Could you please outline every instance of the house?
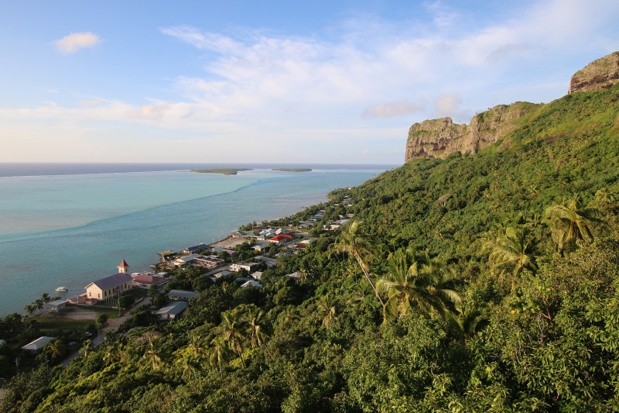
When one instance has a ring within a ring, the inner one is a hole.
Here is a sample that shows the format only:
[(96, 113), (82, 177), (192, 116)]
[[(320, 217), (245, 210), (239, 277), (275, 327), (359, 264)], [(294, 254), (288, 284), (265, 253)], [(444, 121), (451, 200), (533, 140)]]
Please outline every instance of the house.
[(199, 244), (194, 246), (188, 247), (183, 250), (184, 253), (189, 254), (193, 254), (200, 250), (203, 250), (208, 249), (208, 245), (204, 244), (205, 243), (201, 243)]
[(51, 341), (55, 340), (55, 337), (43, 336), (21, 347), (22, 350), (26, 352), (34, 355), (39, 354), (45, 345)]
[(170, 290), (167, 295), (169, 299), (177, 301), (187, 301), (199, 295), (199, 293), (191, 291), (181, 290)]
[(180, 268), (184, 267), (189, 264), (194, 262), (197, 258), (202, 256), (196, 254), (192, 254), (185, 256), (176, 258), (174, 261), (174, 265)]
[(261, 278), (263, 274), (263, 272), (257, 271), (249, 275), (256, 280), (261, 280)]
[(224, 252), (231, 256), (237, 253), (235, 252), (237, 251), (231, 249), (216, 247), (218, 248), (214, 248), (213, 251), (215, 254), (219, 254), (222, 252)]
[(263, 241), (258, 241), (257, 243), (252, 246), (252, 248), (256, 251), (261, 252), (265, 250), (271, 245), (273, 245), (271, 243)]
[(188, 307), (188, 303), (185, 301), (175, 301), (157, 311), (156, 314), (160, 320), (167, 320), (174, 319), (180, 316), (183, 311)]
[(128, 290), (132, 288), (132, 282), (133, 280), (130, 274), (123, 273), (120, 273), (92, 282), (85, 287), (86, 291), (86, 297), (91, 300), (103, 301), (116, 296), (120, 293)]
[(291, 240), (293, 237), (291, 235), (285, 234), (280, 234), (278, 235), (277, 235), (268, 239), (267, 241), (272, 243), (279, 244), (288, 240)]
[(253, 263), (234, 263), (230, 265), (230, 271), (235, 272), (237, 272), (243, 269), (249, 272), (253, 271), (254, 268), (260, 264), (256, 263), (252, 262)]
[(217, 279), (230, 275), (232, 273), (229, 271), (225, 270), (220, 272), (219, 272), (213, 275)]
[(148, 274), (132, 274), (133, 284), (139, 287), (147, 288), (153, 285), (159, 285), (164, 283), (168, 280), (164, 276)]
[(47, 305), (50, 311), (60, 312), (66, 309), (67, 300), (56, 300), (48, 303)]
[(285, 276), (295, 280), (299, 280), (301, 278), (301, 274), (297, 272), (293, 272), (295, 273), (286, 274)]
[(256, 256), (255, 259), (259, 260), (265, 263), (268, 269), (276, 265), (277, 264), (277, 260), (275, 259), (263, 256)]
[(252, 287), (258, 288), (262, 288), (262, 287), (261, 283), (255, 280), (248, 280), (240, 286), (241, 288)]
[(207, 257), (198, 257), (196, 258), (196, 262), (200, 265), (208, 269), (212, 269), (216, 268), (224, 263), (224, 260), (221, 259), (214, 255), (211, 255)]

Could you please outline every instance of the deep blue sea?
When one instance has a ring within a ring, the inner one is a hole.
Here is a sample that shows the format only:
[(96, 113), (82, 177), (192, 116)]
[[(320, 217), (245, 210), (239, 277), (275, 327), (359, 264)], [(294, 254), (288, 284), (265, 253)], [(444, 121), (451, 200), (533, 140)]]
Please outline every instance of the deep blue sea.
[[(182, 164), (0, 164), (0, 316), (13, 312), (24, 312), (24, 307), (45, 292), (56, 295), (54, 289), (59, 286), (69, 287), (68, 296), (82, 293), (89, 282), (115, 273), (117, 266), (123, 258), (130, 264), (130, 272), (145, 271), (158, 260), (157, 252), (165, 250), (179, 250), (202, 242), (210, 243), (224, 237), (244, 223), (288, 216), (306, 207), (326, 200), (326, 194), (333, 189), (358, 185), (395, 165), (278, 165)], [(189, 169), (239, 167), (253, 168), (235, 176), (191, 173)], [(277, 172), (271, 168), (300, 167), (312, 168), (312, 172)]]

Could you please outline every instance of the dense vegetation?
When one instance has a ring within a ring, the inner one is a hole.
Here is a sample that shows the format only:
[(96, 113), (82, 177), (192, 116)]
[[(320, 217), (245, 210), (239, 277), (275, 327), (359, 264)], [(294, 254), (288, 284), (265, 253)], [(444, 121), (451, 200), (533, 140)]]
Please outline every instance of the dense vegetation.
[[(330, 203), (314, 207), (282, 222), (304, 220), (324, 208), (323, 223), (340, 215), (354, 214), (354, 220), (339, 231), (320, 232), (322, 221), (313, 229), (320, 237), (303, 253), (280, 258), (277, 267), (265, 271), (262, 290), (241, 289), (233, 282), (206, 283), (181, 320), (161, 324), (142, 312), (96, 349), (84, 348), (81, 356), (65, 368), (45, 366), (12, 379), (4, 411), (199, 412), (551, 411), (619, 411), (619, 86), (603, 92), (573, 94), (539, 107), (521, 119), (512, 134), (477, 155), (452, 155), (444, 160), (418, 160), (388, 172), (354, 189), (333, 191)], [(283, 275), (295, 271), (303, 275), (296, 281)]]

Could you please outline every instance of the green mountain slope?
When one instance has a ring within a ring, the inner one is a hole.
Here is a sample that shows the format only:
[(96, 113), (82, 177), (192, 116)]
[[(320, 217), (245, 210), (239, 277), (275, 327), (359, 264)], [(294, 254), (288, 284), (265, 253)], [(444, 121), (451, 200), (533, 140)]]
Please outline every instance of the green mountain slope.
[[(309, 209), (281, 222), (305, 220), (324, 208), (323, 218), (312, 231), (319, 237), (304, 253), (279, 258), (278, 266), (265, 272), (262, 290), (243, 290), (230, 281), (205, 286), (181, 320), (160, 324), (143, 312), (97, 349), (88, 349), (67, 368), (42, 366), (11, 381), (3, 411), (216, 412), (537, 411), (610, 411), (619, 409), (619, 138), (619, 85), (606, 90), (575, 93), (545, 105), (534, 105), (510, 127), (511, 132), (476, 155), (453, 154), (444, 159), (417, 159), (355, 188), (333, 191), (330, 202)], [(339, 231), (321, 231), (322, 225), (346, 213), (355, 217)], [(297, 282), (283, 275), (296, 271), (302, 275)]]

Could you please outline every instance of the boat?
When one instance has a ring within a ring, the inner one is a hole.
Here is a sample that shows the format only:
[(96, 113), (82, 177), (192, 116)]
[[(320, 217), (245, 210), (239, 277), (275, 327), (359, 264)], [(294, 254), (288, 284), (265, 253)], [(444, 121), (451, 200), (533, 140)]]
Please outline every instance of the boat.
[(63, 286), (60, 286), (55, 289), (56, 292), (67, 292), (68, 290), (68, 288)]

